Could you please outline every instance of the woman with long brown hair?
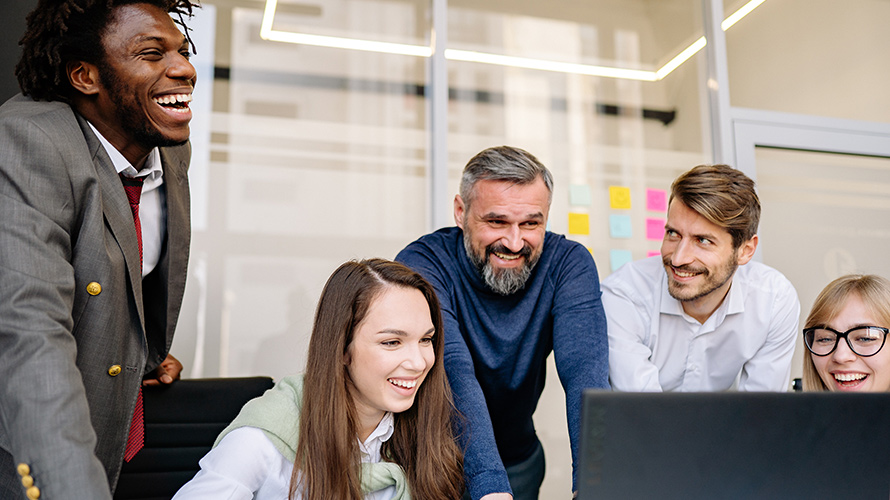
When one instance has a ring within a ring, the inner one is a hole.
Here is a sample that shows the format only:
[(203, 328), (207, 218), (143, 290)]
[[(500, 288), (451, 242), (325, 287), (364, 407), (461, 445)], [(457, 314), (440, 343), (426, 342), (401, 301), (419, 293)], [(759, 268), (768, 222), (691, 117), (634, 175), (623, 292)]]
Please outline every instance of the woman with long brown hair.
[(339, 500), (430, 499), (452, 500), (460, 497), (463, 488), (462, 457), (451, 430), (455, 413), (442, 362), (443, 348), (441, 311), (434, 290), (421, 276), (399, 263), (378, 259), (344, 263), (330, 276), (318, 303), (304, 376), (284, 378), (263, 396), (247, 403), (233, 423), (222, 432), (213, 449), (201, 461), (201, 471), (175, 495), (174, 499)]

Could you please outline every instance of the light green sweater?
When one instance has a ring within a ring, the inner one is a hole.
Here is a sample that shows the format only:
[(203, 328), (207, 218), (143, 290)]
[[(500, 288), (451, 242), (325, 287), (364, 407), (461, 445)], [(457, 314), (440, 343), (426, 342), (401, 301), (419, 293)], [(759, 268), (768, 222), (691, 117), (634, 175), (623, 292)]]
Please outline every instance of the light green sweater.
[[(290, 461), (294, 463), (299, 434), (299, 418), (302, 401), (302, 375), (284, 378), (261, 396), (248, 402), (229, 426), (224, 429), (216, 440), (214, 447), (218, 445), (225, 435), (238, 427), (255, 427), (263, 431), (282, 455)], [(399, 465), (389, 462), (362, 463), (361, 487), (364, 493), (376, 491), (395, 484), (396, 493), (392, 500), (411, 500), (405, 473)]]

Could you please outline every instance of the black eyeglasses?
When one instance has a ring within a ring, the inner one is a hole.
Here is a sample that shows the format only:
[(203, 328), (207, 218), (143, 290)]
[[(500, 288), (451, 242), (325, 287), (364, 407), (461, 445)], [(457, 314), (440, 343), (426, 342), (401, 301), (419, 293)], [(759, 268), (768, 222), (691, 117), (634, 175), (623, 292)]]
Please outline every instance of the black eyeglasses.
[(845, 338), (851, 351), (861, 357), (868, 357), (877, 354), (882, 348), (885, 342), (887, 334), (890, 329), (876, 326), (859, 326), (842, 333), (828, 327), (817, 327), (804, 329), (803, 333), (806, 346), (811, 353), (818, 356), (826, 356), (834, 352), (840, 338)]

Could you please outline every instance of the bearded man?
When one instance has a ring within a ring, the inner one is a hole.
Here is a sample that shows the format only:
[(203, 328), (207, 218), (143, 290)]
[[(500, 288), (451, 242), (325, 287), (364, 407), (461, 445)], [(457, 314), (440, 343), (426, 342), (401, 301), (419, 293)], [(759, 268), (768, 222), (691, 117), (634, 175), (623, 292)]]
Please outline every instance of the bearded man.
[(544, 456), (531, 419), (544, 386), (547, 356), (553, 351), (559, 376), (566, 394), (566, 408), (573, 461), (576, 465), (582, 389), (608, 387), (607, 335), (597, 271), (590, 253), (580, 244), (546, 231), (553, 186), (552, 174), (532, 154), (514, 147), (503, 146), (486, 149), (470, 160), (464, 170), (459, 193), (454, 200), (455, 227), (441, 229), (408, 245), (396, 258), (421, 274), (435, 286), (441, 304), (445, 331), (445, 367), (458, 409), (466, 418), (461, 434), (465, 454), (464, 471), (471, 499), (536, 499), (544, 474)]
[(793, 286), (780, 272), (752, 259), (758, 244), (757, 231), (761, 209), (753, 181), (743, 173), (726, 165), (704, 165), (693, 168), (676, 179), (672, 185), (661, 255), (627, 264), (603, 281), (603, 300), (608, 320), (611, 386), (617, 391), (785, 391), (789, 389), (791, 363), (798, 327), (800, 304)]

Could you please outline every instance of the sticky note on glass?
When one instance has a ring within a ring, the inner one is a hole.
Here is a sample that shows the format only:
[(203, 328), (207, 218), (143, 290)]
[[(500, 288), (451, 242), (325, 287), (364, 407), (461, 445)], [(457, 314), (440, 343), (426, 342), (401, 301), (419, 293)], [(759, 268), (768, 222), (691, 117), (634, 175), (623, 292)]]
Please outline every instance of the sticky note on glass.
[(622, 266), (627, 263), (632, 261), (632, 255), (631, 251), (627, 250), (618, 250), (614, 249), (610, 251), (610, 263), (611, 271), (614, 272), (618, 270)]
[(663, 240), (664, 234), (665, 219), (659, 218), (646, 218), (645, 222), (646, 226), (646, 240)]
[(626, 187), (616, 186), (609, 186), (610, 207), (613, 209), (631, 209), (631, 200), (630, 189)]
[(583, 213), (568, 213), (568, 233), (576, 235), (587, 235), (590, 233), (589, 214)]
[(657, 189), (646, 189), (646, 202), (647, 210), (654, 211), (663, 212), (667, 210), (667, 194), (665, 190)]
[(610, 236), (613, 238), (621, 238), (626, 239), (632, 237), (632, 227), (630, 215), (610, 215), (609, 220)]
[(660, 251), (657, 251), (651, 250), (647, 252), (647, 257), (659, 256), (661, 255)]
[(574, 184), (570, 186), (569, 199), (571, 205), (584, 206), (591, 206), (592, 201), (591, 191), (589, 185), (580, 185)]

